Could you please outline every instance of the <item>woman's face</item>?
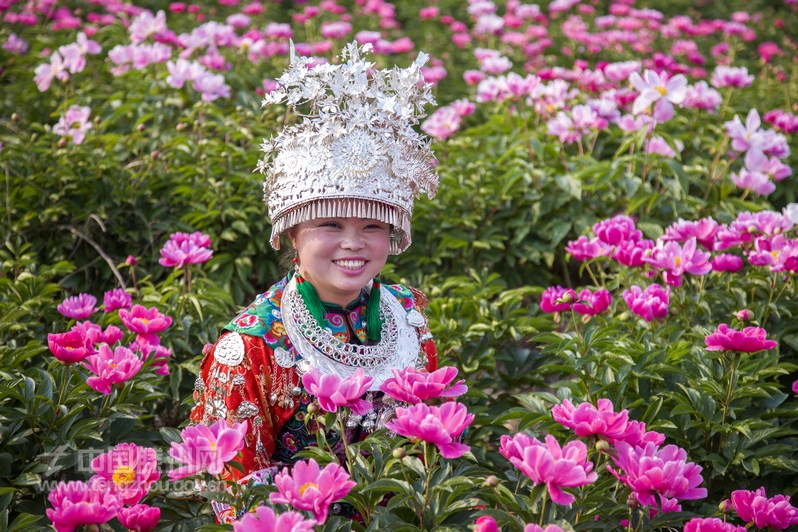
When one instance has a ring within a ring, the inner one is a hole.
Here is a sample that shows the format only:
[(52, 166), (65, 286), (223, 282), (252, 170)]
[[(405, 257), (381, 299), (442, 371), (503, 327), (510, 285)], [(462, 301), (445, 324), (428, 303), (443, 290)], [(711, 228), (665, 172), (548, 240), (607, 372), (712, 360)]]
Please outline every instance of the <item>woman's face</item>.
[(288, 233), (294, 248), (298, 252), (300, 271), (303, 277), (315, 287), (320, 297), (324, 301), (344, 306), (350, 303), (358, 297), (362, 288), (381, 271), (386, 262), (389, 250), (390, 238), (390, 225), (373, 219), (349, 218), (321, 218), (298, 224)]

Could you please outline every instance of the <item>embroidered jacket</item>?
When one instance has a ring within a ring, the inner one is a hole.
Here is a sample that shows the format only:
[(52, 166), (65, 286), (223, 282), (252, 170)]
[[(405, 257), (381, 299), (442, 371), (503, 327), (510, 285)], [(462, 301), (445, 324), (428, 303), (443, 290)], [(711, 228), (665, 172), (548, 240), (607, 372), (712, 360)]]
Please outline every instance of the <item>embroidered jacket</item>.
[[(241, 461), (246, 475), (275, 466), (293, 463), (293, 455), (316, 440), (304, 422), (307, 406), (313, 398), (304, 390), (295, 368), (281, 366), (274, 357), (285, 352), (296, 354), (284, 328), (280, 311), (282, 295), (286, 282), (284, 278), (258, 297), (224, 328), (222, 335), (202, 362), (194, 396), (196, 404), (191, 414), (192, 423), (210, 424), (222, 418), (232, 423), (247, 420), (249, 426)], [(359, 299), (345, 308), (327, 305), (324, 325), (336, 336), (344, 342), (368, 344), (365, 326), (365, 311), (368, 295), (364, 289)], [(398, 285), (383, 285), (401, 304), (408, 313), (415, 309), (421, 313), (427, 298), (421, 292)], [(424, 324), (416, 328), (428, 372), (437, 369), (437, 355), (424, 317)], [(240, 479), (240, 472), (233, 470), (227, 474)]]

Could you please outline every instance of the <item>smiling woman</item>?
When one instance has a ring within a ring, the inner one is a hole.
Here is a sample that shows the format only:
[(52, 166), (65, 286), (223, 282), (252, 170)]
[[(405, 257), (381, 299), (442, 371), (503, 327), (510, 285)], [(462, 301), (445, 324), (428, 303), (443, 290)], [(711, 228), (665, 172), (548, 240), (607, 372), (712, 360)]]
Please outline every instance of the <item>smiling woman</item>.
[[(268, 95), (263, 103), (309, 104), (311, 110), (299, 124), (286, 127), (277, 138), (263, 143), (266, 156), (257, 167), (266, 175), (264, 190), (272, 225), (271, 243), (276, 250), (285, 236), (292, 245), (295, 265), (288, 275), (262, 294), (230, 323), (202, 362), (191, 421), (207, 425), (225, 419), (230, 424), (248, 422), (242, 457), (244, 476), (231, 469), (227, 478), (271, 483), (278, 469), (295, 464), (297, 452), (316, 442), (316, 422), (306, 422), (308, 407), (314, 400), (313, 393), (304, 387), (302, 376), (332, 379), (356, 378), (365, 385), (355, 393), (362, 408), (352, 410), (345, 423), (346, 434), (327, 434), (333, 446), (357, 440), (391, 420), (396, 404), (378, 389), (395, 371), (410, 367), (432, 371), (437, 368), (437, 357), (423, 310), (427, 300), (421, 292), (398, 285), (384, 286), (378, 277), (390, 254), (399, 254), (409, 247), (413, 201), (423, 190), (434, 196), (438, 180), (428, 142), (413, 129), (431, 98), (420, 72), (425, 56), (406, 69), (376, 70), (359, 55), (369, 47), (347, 46), (339, 64), (308, 67), (309, 59), (292, 57), (290, 69), (279, 79), (279, 88)], [(228, 522), (235, 518), (229, 505), (214, 503), (219, 521)], [(333, 505), (331, 513), (350, 514), (346, 506)]]

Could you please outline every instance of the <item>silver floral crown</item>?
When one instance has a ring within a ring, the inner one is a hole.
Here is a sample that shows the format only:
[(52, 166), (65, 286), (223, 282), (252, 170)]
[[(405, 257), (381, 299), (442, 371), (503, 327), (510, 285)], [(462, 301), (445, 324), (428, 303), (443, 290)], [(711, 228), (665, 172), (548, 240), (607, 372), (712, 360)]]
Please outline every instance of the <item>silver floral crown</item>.
[[(356, 41), (343, 48), (340, 64), (322, 64), (309, 68), (312, 58), (297, 57), (291, 42), (290, 66), (278, 80), (278, 88), (265, 96), (261, 106), (286, 102), (304, 120), (294, 125), (286, 126), (278, 136), (264, 141), (260, 148), (266, 154), (255, 169), (265, 174), (264, 195), (272, 222), (271, 245), (279, 250), (279, 234), (299, 223), (317, 218), (338, 217), (354, 217), (376, 219), (393, 225), (390, 254), (399, 254), (409, 246), (413, 201), (425, 190), (431, 199), (437, 191), (438, 179), (428, 137), (412, 129), (425, 116), (424, 105), (435, 102), (420, 72), (428, 57), (423, 51), (409, 67), (378, 70), (360, 57), (371, 50), (370, 43), (359, 47)], [(309, 110), (305, 115), (297, 110), (307, 103)]]

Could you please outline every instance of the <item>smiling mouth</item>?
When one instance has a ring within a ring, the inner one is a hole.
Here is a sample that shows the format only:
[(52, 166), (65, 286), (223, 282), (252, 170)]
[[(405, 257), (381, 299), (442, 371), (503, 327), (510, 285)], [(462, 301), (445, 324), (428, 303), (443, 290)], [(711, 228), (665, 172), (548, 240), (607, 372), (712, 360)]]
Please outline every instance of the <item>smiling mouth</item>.
[(364, 267), (367, 261), (363, 260), (334, 260), (333, 262), (337, 265), (345, 269), (356, 271)]

